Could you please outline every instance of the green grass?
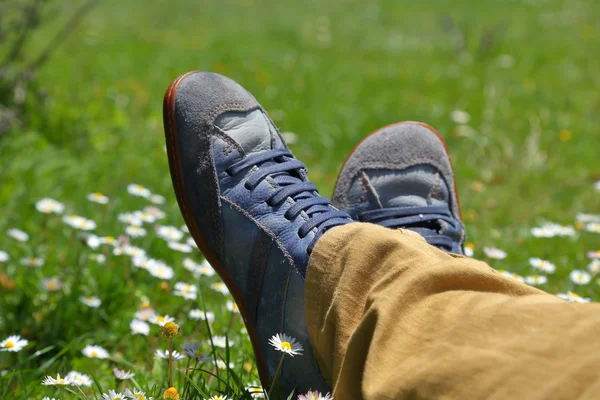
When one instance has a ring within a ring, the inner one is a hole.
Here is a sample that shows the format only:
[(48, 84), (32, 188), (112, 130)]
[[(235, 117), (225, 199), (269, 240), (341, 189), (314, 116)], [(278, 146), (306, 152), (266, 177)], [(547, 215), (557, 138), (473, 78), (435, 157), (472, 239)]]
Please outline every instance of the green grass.
[[(534, 273), (527, 258), (540, 257), (557, 264), (557, 271), (541, 289), (554, 293), (572, 290), (594, 300), (600, 299), (600, 287), (595, 277), (589, 285), (576, 286), (567, 278), (572, 269), (586, 269), (588, 250), (600, 250), (600, 234), (581, 231), (573, 238), (534, 238), (529, 230), (546, 220), (573, 226), (577, 212), (600, 213), (599, 193), (593, 183), (600, 179), (600, 56), (599, 3), (593, 0), (467, 1), (330, 1), (282, 2), (253, 0), (208, 2), (122, 1), (108, 0), (101, 3), (56, 52), (34, 83), (47, 94), (45, 103), (29, 103), (27, 124), (0, 139), (0, 249), (9, 253), (12, 260), (0, 265), (0, 275), (14, 283), (14, 289), (0, 288), (0, 340), (13, 333), (25, 336), (32, 343), (21, 353), (0, 353), (0, 370), (11, 371), (0, 380), (0, 397), (23, 399), (58, 396), (54, 390), (40, 385), (43, 376), (75, 370), (93, 375), (104, 392), (116, 387), (111, 368), (131, 369), (139, 386), (157, 397), (166, 386), (166, 367), (153, 359), (153, 350), (167, 346), (154, 326), (149, 337), (130, 335), (129, 321), (145, 296), (159, 313), (173, 315), (183, 328), (175, 348), (185, 340), (200, 340), (209, 352), (207, 327), (187, 319), (188, 309), (201, 307), (197, 302), (175, 297), (161, 287), (161, 281), (132, 266), (127, 256), (110, 255), (103, 266), (89, 260), (92, 251), (78, 241), (78, 234), (58, 217), (37, 213), (33, 204), (44, 196), (63, 201), (67, 210), (97, 221), (97, 234), (119, 236), (126, 225), (116, 221), (116, 214), (141, 209), (149, 203), (126, 192), (127, 183), (137, 182), (166, 197), (164, 225), (182, 226), (169, 178), (162, 128), (162, 95), (173, 78), (192, 69), (210, 70), (232, 77), (256, 96), (283, 132), (294, 132), (299, 140), (290, 147), (309, 167), (309, 174), (324, 194), (331, 194), (338, 170), (346, 155), (363, 136), (384, 125), (403, 120), (419, 120), (431, 124), (445, 137), (453, 159), (465, 222), (477, 257), (484, 258), (482, 247), (495, 246), (508, 251), (506, 260), (490, 262), (492, 266), (527, 276)], [(218, 277), (197, 280), (208, 309), (217, 315), (211, 330), (236, 342), (229, 353), (234, 371), (219, 370), (219, 379), (197, 371), (189, 398), (199, 398), (220, 392), (239, 397), (244, 385), (256, 380), (255, 368), (248, 373), (242, 364), (253, 356), (239, 317), (225, 310), (225, 297), (209, 288)], [(180, 266), (185, 255), (170, 250), (147, 223), (148, 237), (131, 241), (176, 269), (174, 281), (195, 282), (191, 274)], [(101, 344), (111, 352), (111, 360), (89, 360), (80, 351), (88, 343)], [(46, 293), (40, 287), (40, 278), (58, 275), (66, 284), (60, 292)], [(104, 302), (98, 310), (85, 308), (77, 299), (82, 294), (97, 294)], [(19, 264), (19, 258), (35, 255), (46, 258), (45, 266), (32, 270)], [(28, 243), (18, 243), (3, 233), (14, 226), (32, 235)], [(98, 190), (112, 199), (106, 207), (87, 201), (85, 195)], [(451, 121), (452, 110), (466, 110), (471, 117), (466, 128)], [(40, 49), (56, 26), (51, 25), (39, 33), (29, 47)], [(87, 388), (88, 398), (98, 398), (99, 387)], [(186, 378), (175, 374), (181, 389)]]

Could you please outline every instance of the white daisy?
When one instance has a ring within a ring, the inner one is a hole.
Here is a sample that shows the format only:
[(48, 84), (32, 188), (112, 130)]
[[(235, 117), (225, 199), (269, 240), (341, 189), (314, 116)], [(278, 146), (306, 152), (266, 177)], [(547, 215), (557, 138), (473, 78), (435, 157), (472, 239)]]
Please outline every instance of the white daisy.
[(173, 322), (174, 318), (168, 315), (160, 316), (162, 315), (153, 315), (153, 316), (149, 318), (149, 322), (156, 325), (160, 326), (164, 326), (167, 322)]
[(215, 361), (217, 368), (222, 369), (228, 369), (226, 368), (233, 369), (234, 367), (234, 366), (233, 362), (231, 362), (227, 365), (223, 360), (219, 359)]
[(200, 342), (195, 342), (191, 343), (187, 342), (181, 346), (188, 357), (196, 360), (203, 363), (211, 360), (213, 358), (209, 355), (199, 350), (200, 346)]
[(139, 226), (131, 225), (132, 226), (128, 226), (125, 230), (125, 233), (129, 236), (137, 238), (138, 237), (142, 237), (146, 236), (147, 232), (145, 229)]
[(600, 223), (598, 222), (589, 222), (591, 223), (587, 223), (584, 228), (587, 232), (596, 233), (600, 233)]
[(92, 358), (105, 359), (110, 357), (109, 353), (105, 349), (100, 346), (94, 345), (86, 345), (82, 351), (83, 355), (87, 357)]
[(221, 282), (217, 282), (210, 285), (211, 288), (216, 291), (223, 294), (223, 295), (227, 295), (230, 293), (225, 284)]
[(89, 296), (85, 297), (80, 297), (79, 300), (84, 304), (92, 308), (98, 308), (101, 304), (102, 302), (98, 297), (94, 296)]
[(132, 393), (130, 389), (126, 389), (126, 393), (127, 397), (133, 400), (153, 400), (153, 397), (146, 397), (146, 396), (145, 392), (139, 391), (136, 389), (134, 389), (134, 393), (133, 391)]
[(213, 276), (215, 273), (214, 269), (210, 265), (206, 260), (199, 264), (195, 262), (189, 258), (185, 258), (183, 261), (183, 265), (185, 269), (191, 272), (196, 276), (197, 275)]
[(63, 218), (63, 222), (72, 227), (78, 229), (86, 231), (95, 230), (97, 226), (94, 221), (81, 216), (75, 215), (69, 215), (64, 217)]
[(0, 343), (0, 351), (17, 352), (21, 351), (29, 342), (25, 339), (21, 338), (21, 336), (15, 335), (11, 335)]
[(451, 116), (452, 120), (457, 124), (465, 124), (469, 122), (470, 120), (470, 114), (465, 111), (461, 110), (456, 110), (452, 111)]
[(0, 263), (4, 263), (10, 259), (10, 256), (4, 251), (0, 251)]
[(506, 258), (507, 254), (506, 252), (497, 248), (491, 247), (483, 247), (483, 251), (487, 257), (494, 259), (502, 260), (502, 259)]
[(536, 227), (531, 229), (532, 235), (536, 237), (549, 237), (562, 236), (560, 237), (569, 236), (574, 236), (576, 233), (575, 229), (571, 226), (564, 226), (554, 223), (545, 223), (540, 227)]
[(153, 214), (148, 212), (144, 210), (140, 211), (136, 211), (134, 212), (134, 216), (138, 218), (143, 222), (148, 223), (152, 223), (156, 222), (157, 218)]
[(168, 246), (170, 249), (184, 253), (190, 253), (193, 251), (193, 247), (187, 244), (180, 243), (170, 241), (172, 242), (168, 242)]
[[(168, 359), (169, 357), (169, 351), (167, 350), (162, 351), (164, 350), (157, 349), (155, 354), (157, 358)], [(185, 358), (185, 356), (180, 353), (174, 350), (172, 354), (173, 360), (180, 360)]]
[(588, 298), (584, 298), (577, 294), (578, 293), (571, 292), (567, 292), (569, 293), (559, 293), (556, 295), (564, 300), (571, 302), (580, 303), (589, 303), (591, 300)]
[(51, 398), (46, 396), (41, 399), (43, 400), (57, 400), (59, 399), (53, 398)]
[[(216, 336), (212, 336), (212, 342), (214, 346), (222, 348), (226, 348), (228, 343), (229, 343), (229, 347), (231, 347), (236, 343), (233, 341), (229, 340), (229, 342), (228, 342), (228, 338), (225, 336), (214, 335)], [(210, 339), (206, 341), (210, 344)]]
[(142, 221), (141, 219), (132, 213), (122, 213), (117, 216), (118, 221), (122, 222), (128, 225), (135, 226), (141, 226), (143, 222)]
[(556, 271), (556, 266), (552, 263), (546, 260), (545, 260), (538, 258), (532, 258), (534, 257), (528, 259), (529, 263), (532, 267), (542, 271), (546, 273), (552, 274)]
[(100, 204), (108, 204), (109, 200), (109, 198), (101, 193), (95, 192), (97, 193), (92, 193), (88, 194), (87, 199), (90, 201)]
[(548, 281), (547, 277), (542, 275), (535, 275), (531, 276), (527, 276), (524, 278), (524, 282), (532, 286), (536, 286), (546, 284)]
[(31, 257), (27, 258), (22, 258), (20, 261), (23, 265), (31, 267), (40, 267), (45, 264), (44, 263), (44, 259), (42, 258), (34, 257)]
[(72, 371), (68, 373), (66, 377), (72, 380), (72, 385), (80, 387), (82, 386), (91, 387), (93, 383), (92, 379), (87, 375), (80, 373), (76, 371)]
[(600, 215), (582, 213), (578, 213), (576, 216), (576, 221), (584, 223), (599, 222), (600, 222)]
[(99, 237), (100, 243), (103, 244), (113, 245), (113, 246), (118, 244), (118, 240), (115, 237), (111, 236), (105, 236), (103, 237)]
[(156, 262), (148, 267), (148, 272), (153, 276), (160, 279), (165, 280), (171, 280), (174, 276), (174, 272), (172, 268), (160, 262)]
[(173, 241), (177, 242), (178, 241), (183, 237), (183, 232), (182, 232), (178, 229), (176, 227), (170, 226), (159, 226), (157, 230), (157, 236), (158, 236), (163, 239), (170, 242)]
[(174, 295), (177, 296), (182, 297), (189, 300), (194, 300), (197, 298), (197, 294), (198, 290), (196, 285), (184, 283), (185, 282), (177, 282), (174, 286)]
[(166, 217), (166, 214), (160, 209), (156, 207), (152, 206), (148, 206), (144, 208), (144, 212), (148, 213), (152, 215), (157, 219), (162, 219)]
[(149, 200), (154, 204), (160, 205), (164, 204), (166, 200), (165, 199), (163, 196), (156, 194), (152, 194)]
[(209, 322), (213, 322), (215, 318), (215, 314), (209, 311), (205, 313), (204, 311), (197, 309), (191, 309), (188, 315), (190, 319), (195, 320), (208, 320)]
[(42, 279), (41, 282), (43, 288), (47, 291), (57, 291), (61, 289), (63, 285), (63, 282), (59, 279), (55, 277), (51, 277), (53, 278)]
[(468, 257), (473, 257), (474, 253), (474, 248), (471, 246), (465, 245), (464, 250), (464, 255)]
[(592, 250), (587, 253), (587, 257), (591, 259), (600, 259), (600, 250)]
[(61, 378), (60, 374), (58, 374), (56, 379), (50, 376), (46, 376), (42, 382), (42, 385), (49, 386), (62, 386), (71, 385), (73, 380), (67, 377)]
[(148, 336), (150, 332), (150, 328), (149, 324), (141, 320), (139, 320), (135, 319), (131, 321), (130, 326), (131, 331), (132, 335), (141, 334), (141, 335)]
[(594, 187), (596, 190), (600, 191), (600, 180), (599, 180), (595, 182)]
[(159, 261), (148, 257), (144, 255), (143, 255), (141, 256), (132, 257), (132, 263), (135, 267), (148, 270), (150, 268), (155, 264), (160, 262)]
[(591, 282), (591, 275), (587, 272), (583, 270), (579, 270), (575, 269), (570, 273), (569, 277), (572, 282), (578, 285), (585, 285)]
[(234, 302), (230, 300), (229, 299), (226, 303), (226, 307), (228, 311), (236, 313), (240, 313), (239, 307), (238, 307), (237, 303)]
[(16, 240), (21, 242), (25, 242), (29, 240), (29, 235), (25, 232), (21, 230), (14, 228), (7, 230), (7, 235), (12, 238)]
[(107, 394), (103, 393), (102, 395), (102, 399), (105, 400), (126, 400), (127, 398), (126, 394), (116, 392), (113, 390), (109, 390), (109, 393)]
[(141, 197), (148, 198), (152, 195), (151, 194), (150, 190), (146, 188), (141, 185), (135, 184), (129, 184), (127, 188), (128, 193), (132, 195)]
[(93, 234), (88, 234), (85, 238), (86, 245), (91, 248), (95, 250), (99, 248), (102, 243), (101, 238)]
[(320, 392), (318, 391), (309, 391), (305, 394), (301, 395), (298, 396), (297, 400), (333, 400), (333, 398), (330, 393), (328, 393), (324, 395)]
[(185, 269), (191, 272), (195, 272), (200, 266), (201, 264), (196, 263), (195, 261), (190, 258), (185, 258), (182, 263), (182, 264), (184, 268)]
[(103, 254), (91, 254), (87, 257), (91, 260), (94, 261), (99, 264), (104, 264), (106, 260), (106, 256)]
[(596, 275), (594, 274), (598, 274), (600, 271), (600, 259), (594, 259), (588, 264), (587, 268), (590, 273)]
[(133, 378), (135, 375), (136, 374), (129, 371), (119, 370), (117, 367), (113, 368), (113, 372), (116, 378), (120, 380), (127, 380)]
[(276, 350), (292, 355), (290, 356), (301, 355), (303, 351), (303, 346), (299, 343), (292, 337), (285, 334), (275, 334), (270, 340), (269, 338), (269, 342)]
[(143, 308), (135, 312), (134, 317), (139, 320), (143, 321), (147, 321), (149, 320), (156, 315), (155, 311), (151, 308), (149, 307), (147, 308)]
[(186, 241), (186, 244), (191, 247), (193, 248), (197, 248), (197, 245), (195, 241), (192, 237), (188, 237)]
[(56, 200), (49, 198), (43, 198), (37, 202), (35, 206), (38, 211), (43, 213), (50, 214), (50, 213), (61, 214), (64, 210), (64, 205)]
[(246, 386), (246, 391), (250, 394), (252, 398), (265, 398), (265, 393), (262, 387), (259, 382), (255, 381)]
[(206, 400), (228, 400), (228, 397), (225, 395), (215, 395), (213, 396)]
[[(127, 244), (127, 245), (120, 247), (118, 252), (129, 256), (132, 257), (144, 256), (147, 252), (142, 248), (130, 245)], [(117, 248), (113, 249), (117, 251)], [(114, 255), (115, 251), (113, 251)]]
[(186, 226), (185, 224), (181, 226), (180, 229), (182, 231), (186, 233), (189, 233), (189, 227), (188, 229), (187, 224)]

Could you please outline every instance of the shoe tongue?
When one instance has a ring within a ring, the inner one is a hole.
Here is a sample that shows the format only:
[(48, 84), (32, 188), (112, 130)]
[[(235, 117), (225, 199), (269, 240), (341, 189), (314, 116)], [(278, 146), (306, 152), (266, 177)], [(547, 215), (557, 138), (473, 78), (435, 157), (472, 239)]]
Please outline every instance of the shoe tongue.
[(247, 155), (277, 148), (284, 148), (277, 134), (273, 134), (274, 130), (270, 122), (266, 116), (261, 110), (254, 110), (249, 112), (228, 112), (223, 114), (218, 117), (215, 123), (219, 128), (239, 144)]
[(417, 166), (401, 171), (384, 171), (380, 170), (368, 172), (370, 182), (376, 193), (380, 203), (383, 208), (396, 207), (414, 207), (437, 206), (447, 204), (448, 200), (448, 189), (445, 183), (441, 178), (439, 173), (433, 167), (427, 166)]

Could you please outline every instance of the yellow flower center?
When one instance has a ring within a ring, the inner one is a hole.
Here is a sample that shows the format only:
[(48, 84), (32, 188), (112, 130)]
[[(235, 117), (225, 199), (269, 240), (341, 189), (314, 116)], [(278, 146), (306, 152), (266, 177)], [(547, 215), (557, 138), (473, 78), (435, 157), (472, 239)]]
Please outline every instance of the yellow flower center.
[(180, 398), (180, 396), (176, 388), (172, 387), (165, 390), (165, 392), (163, 394), (163, 398), (166, 400), (179, 400)]
[(85, 299), (90, 302), (93, 301), (93, 297), (91, 296), (89, 296)]
[(115, 242), (116, 240), (115, 238), (111, 236), (108, 236), (104, 238), (106, 242), (110, 244)]
[(138, 400), (145, 400), (145, 398), (142, 394), (138, 393), (136, 394), (134, 394), (134, 398)]
[(51, 290), (54, 289), (55, 289), (59, 286), (58, 285), (55, 281), (51, 281), (47, 283), (47, 288)]
[(97, 357), (98, 355), (97, 351), (93, 350), (90, 352), (90, 356), (93, 357)]
[(63, 383), (64, 381), (64, 379), (63, 378), (59, 378), (58, 380), (57, 378), (57, 383)]
[(157, 322), (159, 323), (163, 323), (165, 319), (163, 316), (158, 316), (156, 319)]
[(292, 346), (290, 342), (285, 341), (281, 343), (281, 345), (282, 349), (286, 351), (290, 351), (292, 350)]
[(173, 322), (168, 322), (162, 327), (161, 331), (162, 335), (166, 338), (171, 339), (178, 335), (180, 329), (178, 325)]
[(35, 258), (30, 258), (29, 261), (30, 264), (35, 264), (37, 263), (37, 259)]
[(4, 346), (5, 348), (9, 349), (15, 347), (15, 344), (11, 341), (7, 341)]

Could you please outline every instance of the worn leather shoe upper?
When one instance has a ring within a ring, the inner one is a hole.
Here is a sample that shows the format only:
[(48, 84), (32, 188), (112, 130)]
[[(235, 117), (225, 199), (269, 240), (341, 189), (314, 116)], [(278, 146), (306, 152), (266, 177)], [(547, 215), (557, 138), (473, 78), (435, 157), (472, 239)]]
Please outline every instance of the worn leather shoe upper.
[(463, 254), (463, 244), (465, 237), (465, 230), (460, 218), (459, 205), (452, 168), (443, 140), (433, 128), (419, 122), (404, 122), (384, 127), (365, 138), (350, 154), (339, 174), (333, 196), (333, 202), (337, 207), (346, 211), (357, 221), (370, 222), (392, 228), (405, 228), (418, 232), (431, 244), (449, 252)]
[(279, 380), (286, 397), (294, 387), (302, 391), (310, 389), (328, 391), (313, 357), (306, 328), (304, 309), (304, 278), (311, 250), (320, 236), (331, 227), (352, 222), (347, 214), (334, 208), (330, 201), (319, 195), (315, 186), (307, 179), (305, 166), (292, 155), (278, 130), (252, 95), (234, 81), (218, 74), (203, 72), (192, 72), (175, 80), (165, 95), (164, 114), (168, 153), (173, 181), (179, 204), (187, 224), (200, 249), (225, 282), (236, 299), (252, 340), (263, 385), (268, 388), (282, 355), (267, 343), (275, 333), (285, 333), (297, 339), (305, 348), (302, 356), (286, 356)]

